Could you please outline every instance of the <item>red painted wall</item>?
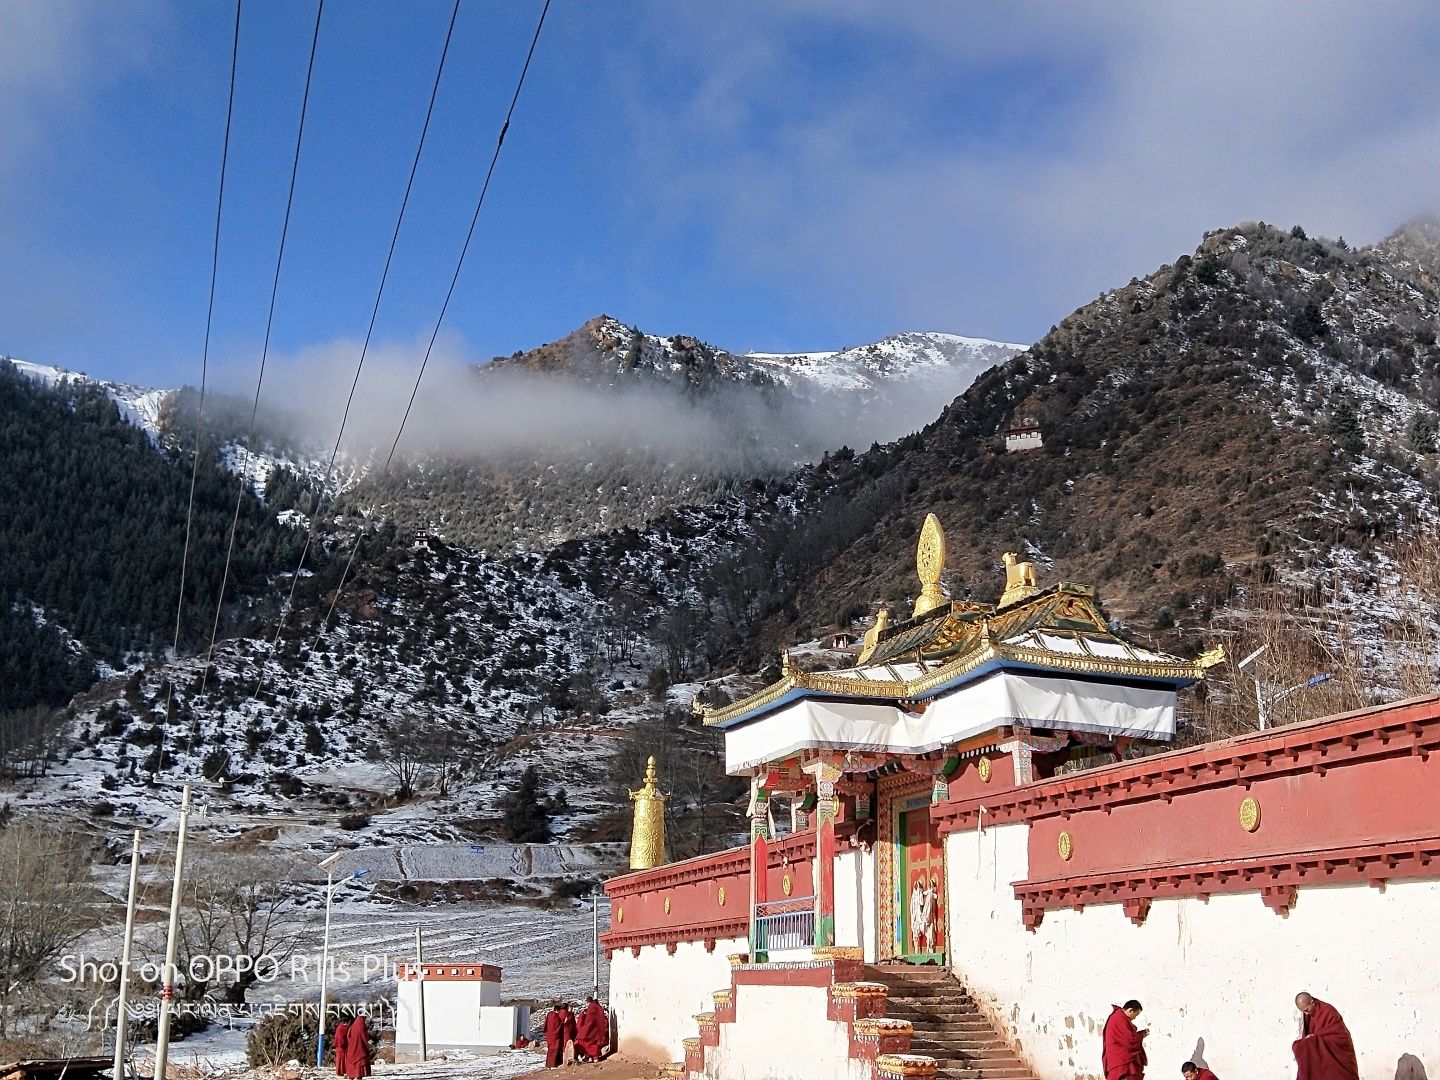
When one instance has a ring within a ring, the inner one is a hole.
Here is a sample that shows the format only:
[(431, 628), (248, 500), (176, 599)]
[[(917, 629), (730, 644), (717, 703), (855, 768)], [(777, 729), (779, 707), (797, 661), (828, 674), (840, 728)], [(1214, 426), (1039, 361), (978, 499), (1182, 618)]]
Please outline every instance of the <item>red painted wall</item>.
[[(942, 831), (976, 828), (983, 804), (985, 825), (1028, 822), (1028, 876), (1016, 886), (1032, 923), (1037, 909), (1170, 895), (1199, 895), (1215, 891), (1268, 890), (1267, 903), (1282, 909), (1293, 899), (1293, 887), (1318, 883), (1440, 875), (1440, 780), (1440, 697), (1427, 697), (1250, 735), (986, 794), (952, 783), (950, 801), (931, 810)], [(1259, 804), (1259, 824), (1253, 831), (1242, 827), (1240, 809), (1247, 797)], [(1132, 918), (1144, 918), (1144, 907), (1136, 906)]]
[[(740, 936), (748, 925), (750, 894), (750, 848), (742, 847), (625, 875), (605, 883), (612, 904), (611, 931), (602, 938), (607, 948)], [(814, 896), (813, 866), (815, 846), (814, 829), (770, 842), (767, 862), (768, 898), (775, 901), (785, 898), (783, 886), (786, 875), (791, 879), (791, 897)]]
[[(1033, 822), (1029, 838), (1030, 878), (1042, 880), (1136, 867), (1152, 867), (1305, 852), (1428, 837), (1440, 833), (1440, 757), (1430, 754), (1427, 761), (1415, 756), (1386, 757), (1318, 773), (1310, 771), (1258, 777), (1250, 783), (1231, 781), (1178, 793), (1168, 801), (1160, 797), (1086, 809), (1066, 815), (1051, 815)], [(1252, 796), (1260, 804), (1260, 824), (1254, 832), (1245, 831), (1238, 820), (1241, 801)], [(1072, 854), (1068, 862), (1060, 857), (1058, 839), (1063, 830), (1071, 837)]]

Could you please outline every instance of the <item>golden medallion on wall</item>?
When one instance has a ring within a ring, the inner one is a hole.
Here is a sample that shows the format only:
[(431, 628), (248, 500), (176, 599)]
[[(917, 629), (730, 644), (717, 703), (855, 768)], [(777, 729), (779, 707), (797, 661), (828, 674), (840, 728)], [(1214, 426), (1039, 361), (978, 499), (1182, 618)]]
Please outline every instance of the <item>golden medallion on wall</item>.
[(1067, 861), (1071, 859), (1073, 852), (1073, 842), (1069, 833), (1063, 830), (1059, 835), (1057, 843), (1058, 854), (1062, 860)]
[(1256, 832), (1260, 823), (1261, 814), (1259, 802), (1252, 796), (1247, 796), (1241, 802), (1238, 813), (1240, 826), (1247, 832)]
[(617, 924), (623, 924), (624, 918), (624, 910), (623, 907), (616, 909), (616, 920)]
[(722, 907), (725, 906), (726, 900), (726, 891), (723, 886), (718, 889), (717, 896), (717, 904)]
[(782, 890), (785, 896), (789, 896), (793, 893), (793, 882), (790, 875), (786, 874), (782, 880)]
[(981, 757), (977, 764), (977, 774), (981, 782), (989, 783), (992, 775), (992, 765), (989, 757)]
[(665, 914), (668, 915), (671, 910), (671, 901), (669, 896), (665, 896), (663, 904), (663, 909)]

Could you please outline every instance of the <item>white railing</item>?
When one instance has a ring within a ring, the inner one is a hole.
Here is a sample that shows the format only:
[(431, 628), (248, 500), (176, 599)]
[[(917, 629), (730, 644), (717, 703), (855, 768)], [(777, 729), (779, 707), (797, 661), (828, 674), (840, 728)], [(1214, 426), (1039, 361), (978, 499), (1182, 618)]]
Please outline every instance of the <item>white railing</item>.
[(815, 924), (815, 901), (813, 896), (790, 898), (756, 905), (751, 913), (754, 930), (754, 950), (758, 954), (811, 948), (814, 942)]

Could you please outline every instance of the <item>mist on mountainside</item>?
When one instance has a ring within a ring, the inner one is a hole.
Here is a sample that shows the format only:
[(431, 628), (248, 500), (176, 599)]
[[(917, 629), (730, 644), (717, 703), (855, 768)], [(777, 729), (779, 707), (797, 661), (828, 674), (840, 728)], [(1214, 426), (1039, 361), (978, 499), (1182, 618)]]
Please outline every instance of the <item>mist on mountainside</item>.
[[(773, 475), (818, 458), (827, 450), (889, 441), (922, 427), (986, 368), (1020, 351), (1020, 347), (986, 342), (956, 363), (948, 356), (928, 356), (912, 369), (883, 356), (879, 365), (863, 354), (886, 343), (833, 354), (739, 356), (696, 343), (712, 366), (698, 370), (672, 343), (695, 339), (645, 338), (645, 348), (668, 352), (637, 368), (638, 340), (616, 342), (613, 378), (595, 378), (593, 370), (515, 362), (529, 353), (481, 364), (454, 339), (439, 342), (427, 365), (396, 452), (402, 459), (467, 461), (614, 452), (639, 453), (652, 460), (736, 476)], [(359, 354), (359, 343), (341, 341), (307, 349), (270, 367), (262, 400), (261, 435), (288, 446), (333, 447)], [(371, 347), (346, 420), (342, 454), (354, 460), (381, 460), (391, 452), (424, 355), (424, 342)], [(233, 402), (222, 406), (226, 437), (244, 436)], [(230, 369), (225, 386), (248, 402), (243, 366)], [(803, 370), (816, 356), (832, 358), (825, 371)], [(946, 335), (904, 335), (908, 338), (948, 339)], [(867, 378), (855, 375), (869, 363)]]

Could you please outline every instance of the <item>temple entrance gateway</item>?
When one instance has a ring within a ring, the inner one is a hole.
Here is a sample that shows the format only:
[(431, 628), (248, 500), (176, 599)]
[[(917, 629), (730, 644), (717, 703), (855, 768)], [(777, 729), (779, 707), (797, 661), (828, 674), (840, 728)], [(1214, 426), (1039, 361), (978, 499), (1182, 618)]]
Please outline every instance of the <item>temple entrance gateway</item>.
[(910, 963), (945, 963), (945, 921), (943, 847), (937, 828), (930, 818), (929, 799), (924, 799), (921, 807), (901, 811), (898, 833), (901, 839), (900, 863), (901, 867), (900, 880), (903, 890), (902, 938), (897, 953)]

